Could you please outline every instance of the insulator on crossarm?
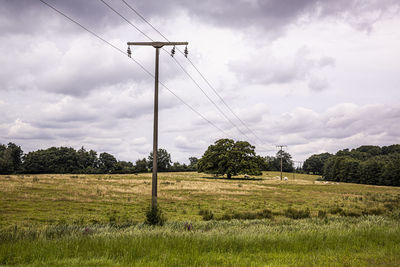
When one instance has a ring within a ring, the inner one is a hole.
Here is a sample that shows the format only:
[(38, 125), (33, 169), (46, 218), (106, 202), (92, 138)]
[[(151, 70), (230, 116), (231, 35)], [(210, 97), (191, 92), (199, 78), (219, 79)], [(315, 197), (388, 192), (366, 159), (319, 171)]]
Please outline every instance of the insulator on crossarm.
[(130, 47), (131, 46), (128, 46), (127, 53), (129, 58), (131, 58), (131, 54), (132, 54)]
[(184, 52), (186, 59), (188, 56), (188, 49), (186, 45)]
[(171, 57), (174, 57), (175, 53), (175, 47), (174, 45), (171, 51)]

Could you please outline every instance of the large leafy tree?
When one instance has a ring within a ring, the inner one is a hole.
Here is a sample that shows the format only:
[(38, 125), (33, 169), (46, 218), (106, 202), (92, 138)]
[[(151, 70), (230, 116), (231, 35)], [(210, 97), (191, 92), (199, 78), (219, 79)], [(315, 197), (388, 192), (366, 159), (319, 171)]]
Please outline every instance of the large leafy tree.
[[(163, 171), (168, 171), (171, 167), (172, 162), (171, 160), (171, 156), (167, 151), (166, 149), (158, 149), (157, 154), (157, 170), (162, 172)], [(148, 157), (148, 161), (147, 161), (149, 170), (152, 170), (153, 165), (153, 153), (151, 152)]]
[(199, 172), (209, 173), (217, 175), (222, 175), (226, 174), (229, 179), (234, 175), (242, 174), (261, 175), (260, 166), (261, 166), (262, 158), (256, 155), (254, 146), (245, 141), (236, 141), (229, 139), (219, 139), (214, 144), (209, 146), (200, 160), (198, 161), (197, 166)]

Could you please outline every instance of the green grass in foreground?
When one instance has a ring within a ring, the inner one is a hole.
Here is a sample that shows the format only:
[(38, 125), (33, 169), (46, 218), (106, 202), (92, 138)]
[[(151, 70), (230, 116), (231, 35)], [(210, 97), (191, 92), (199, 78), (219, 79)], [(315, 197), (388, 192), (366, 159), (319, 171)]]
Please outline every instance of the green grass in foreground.
[(2, 233), (0, 247), (0, 264), (6, 265), (41, 266), (206, 266), (214, 265), (223, 266), (275, 266), (279, 265), (304, 266), (400, 266), (400, 227), (397, 221), (386, 219), (377, 215), (358, 218), (346, 218), (285, 220), (221, 221), (195, 222), (191, 231), (185, 231), (184, 222), (169, 222), (163, 227), (152, 227), (141, 224), (121, 229), (109, 226), (96, 226), (86, 227), (70, 225), (62, 225), (47, 227), (41, 229), (20, 230), (16, 229), (12, 232)]

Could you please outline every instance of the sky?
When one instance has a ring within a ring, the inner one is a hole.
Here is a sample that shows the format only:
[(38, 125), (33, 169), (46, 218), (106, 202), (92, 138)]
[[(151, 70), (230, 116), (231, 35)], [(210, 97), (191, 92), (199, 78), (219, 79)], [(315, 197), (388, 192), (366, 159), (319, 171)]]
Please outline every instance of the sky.
[[(327, 152), (334, 153), (343, 148), (355, 148), (362, 145), (388, 145), (400, 143), (400, 2), (396, 0), (212, 0), (196, 1), (114, 0), (44, 0), (51, 5), (105, 40), (108, 44), (84, 30), (38, 0), (0, 0), (0, 143), (13, 142), (21, 146), (25, 153), (54, 146), (82, 147), (112, 154), (119, 160), (135, 161), (148, 155), (152, 148), (155, 49), (151, 47), (132, 47), (132, 58), (141, 64), (151, 75), (115, 47), (126, 52), (128, 41), (150, 41), (138, 29), (154, 40), (165, 41), (158, 33), (128, 6), (133, 8), (170, 41), (188, 41), (189, 61), (178, 51), (173, 59), (169, 54), (171, 46), (160, 52), (160, 82), (159, 103), (159, 148), (165, 148), (171, 154), (172, 160), (187, 163), (190, 156), (201, 157), (209, 145), (221, 138), (249, 141), (263, 157), (276, 155), (278, 145), (287, 145), (286, 149), (295, 161), (303, 161), (313, 154)], [(110, 7), (119, 12), (126, 20), (117, 15)]]

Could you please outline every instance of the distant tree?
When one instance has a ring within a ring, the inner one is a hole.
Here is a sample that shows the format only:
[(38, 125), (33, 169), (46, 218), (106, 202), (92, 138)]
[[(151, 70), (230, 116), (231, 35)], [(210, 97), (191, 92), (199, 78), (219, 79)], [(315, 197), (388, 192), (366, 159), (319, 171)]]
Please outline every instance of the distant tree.
[(382, 174), (382, 180), (383, 184), (387, 185), (400, 186), (400, 153), (393, 153), (389, 158), (388, 162), (386, 164)]
[(278, 162), (276, 158), (272, 156), (267, 156), (263, 158), (266, 163), (266, 171), (279, 171), (280, 169), (280, 161), (278, 165)]
[(375, 157), (367, 160), (361, 163), (359, 177), (357, 177), (351, 181), (357, 183), (370, 184), (384, 184), (384, 182), (382, 178), (384, 170), (385, 170), (385, 161), (381, 158)]
[[(171, 160), (171, 156), (167, 151), (166, 149), (158, 149), (157, 154), (157, 170), (161, 172), (166, 171), (167, 171), (170, 169), (172, 161)], [(151, 171), (152, 170), (153, 164), (153, 152), (151, 152), (148, 157), (148, 162), (147, 160), (148, 167)]]
[(182, 164), (178, 162), (174, 162), (170, 168), (169, 170), (175, 172), (181, 172), (186, 171), (188, 170), (188, 166), (186, 164)]
[(294, 171), (292, 158), (290, 154), (287, 152), (282, 150), (277, 152), (274, 164), (276, 169), (280, 171), (281, 157), (282, 159), (282, 170), (285, 172), (292, 172)]
[(99, 167), (99, 160), (97, 156), (97, 152), (96, 152), (92, 150), (88, 151), (83, 147), (77, 151), (78, 163), (80, 171), (80, 172), (85, 173), (96, 173), (100, 172)]
[(14, 167), (12, 157), (10, 152), (5, 145), (0, 144), (0, 174), (9, 174), (13, 172), (14, 171)]
[(255, 147), (250, 145), (247, 141), (236, 141), (229, 139), (220, 139), (215, 142), (214, 145), (210, 145), (202, 157), (198, 162), (198, 171), (208, 173), (219, 175), (223, 175), (226, 174), (229, 180), (234, 175), (242, 174), (261, 175), (260, 166), (260, 161), (261, 157), (257, 157), (255, 153)]
[(345, 149), (340, 150), (334, 155), (339, 156), (350, 156), (350, 150), (347, 148)]
[(10, 152), (10, 154), (13, 164), (13, 171), (16, 172), (20, 170), (21, 169), (23, 152), (20, 146), (18, 146), (15, 144), (10, 142), (9, 144), (8, 142), (7, 150), (11, 151)]
[(189, 162), (190, 162), (188, 166), (188, 170), (192, 171), (196, 171), (197, 170), (197, 166), (199, 159), (196, 157), (189, 157)]
[(382, 149), (382, 154), (385, 155), (394, 154), (399, 153), (400, 155), (400, 144), (396, 144), (388, 146), (383, 146)]
[(22, 158), (23, 152), (21, 148), (13, 143), (9, 143), (7, 146), (0, 144), (0, 174), (8, 174), (15, 173), (21, 171)]
[(381, 148), (377, 146), (362, 146), (358, 148), (350, 150), (346, 149), (338, 151), (335, 155), (328, 158), (324, 164), (323, 173), (323, 179), (344, 182), (348, 182), (379, 185), (400, 185), (400, 145), (392, 145), (387, 147), (385, 146)]
[(78, 162), (78, 156), (75, 149), (66, 147), (52, 147), (47, 149), (30, 152), (23, 157), (23, 168), (24, 172), (29, 173), (76, 173), (81, 172)]
[(108, 153), (104, 152), (99, 155), (99, 166), (102, 173), (110, 173), (115, 172), (117, 165), (117, 161), (115, 157)]
[(143, 173), (148, 172), (148, 167), (147, 169), (148, 164), (145, 158), (141, 159), (139, 159), (135, 162), (135, 166), (136, 172)]
[(382, 153), (382, 148), (378, 147), (380, 146), (365, 145), (363, 146), (361, 146), (351, 151), (357, 151), (368, 154), (369, 157), (381, 155)]
[(319, 154), (315, 154), (311, 156), (307, 159), (305, 160), (303, 165), (303, 169), (305, 172), (310, 173), (321, 175), (323, 174), (323, 168), (326, 161), (328, 159), (333, 155), (329, 153), (323, 153)]
[(135, 165), (134, 167), (133, 163), (125, 161), (118, 161), (115, 167), (114, 173), (119, 173), (123, 174), (134, 173), (136, 172)]
[(269, 163), (270, 165), (269, 158), (271, 157), (265, 157), (257, 156), (258, 158), (259, 165), (259, 169), (262, 171), (269, 171)]

